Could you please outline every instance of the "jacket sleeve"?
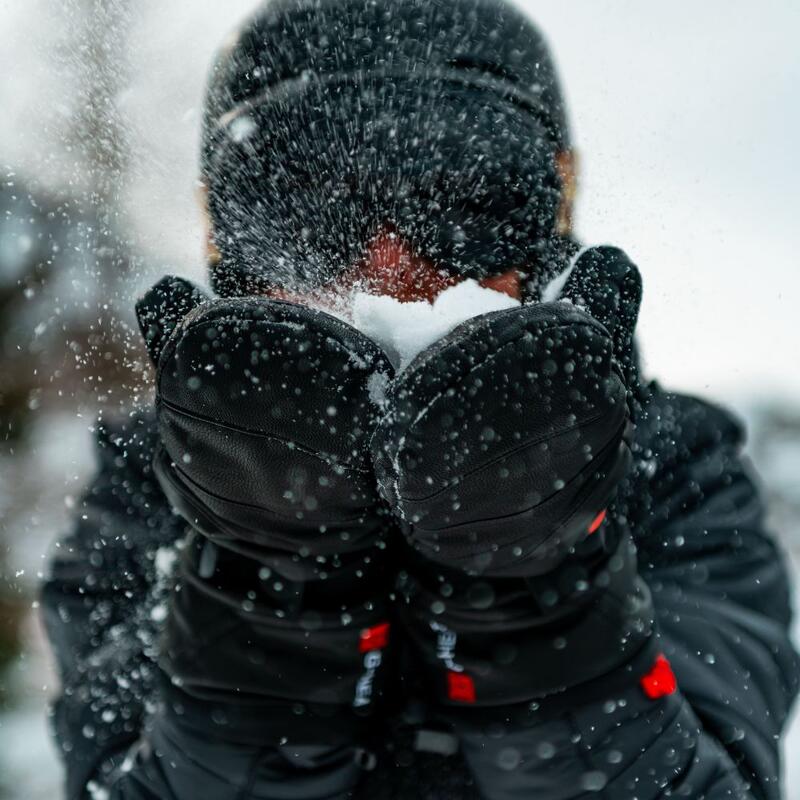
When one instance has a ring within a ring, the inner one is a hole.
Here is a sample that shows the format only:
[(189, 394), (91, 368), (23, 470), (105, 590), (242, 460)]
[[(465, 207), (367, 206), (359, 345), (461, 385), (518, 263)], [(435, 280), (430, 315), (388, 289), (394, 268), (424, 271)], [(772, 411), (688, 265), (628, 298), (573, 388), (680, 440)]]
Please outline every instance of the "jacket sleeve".
[(655, 800), (668, 797), (780, 800), (779, 739), (798, 686), (799, 663), (788, 634), (790, 618), (788, 582), (782, 556), (764, 526), (764, 513), (759, 494), (740, 453), (743, 432), (728, 414), (703, 402), (656, 391), (637, 432), (638, 470), (627, 488), (628, 512), (639, 550), (639, 572), (651, 590), (655, 611), (657, 648), (667, 659), (666, 666), (630, 672), (627, 687), (612, 679), (613, 690), (598, 693), (553, 716), (535, 711), (489, 736), (483, 727), (459, 731), (463, 752), (484, 797), (494, 800), (510, 800), (534, 794), (543, 800), (582, 798), (596, 792), (608, 800)]
[(177, 519), (171, 514), (150, 471), (151, 425), (144, 418), (131, 418), (118, 426), (99, 425), (97, 436), (98, 470), (76, 511), (72, 531), (56, 542), (42, 590), (42, 614), (60, 676), (61, 690), (52, 707), (54, 732), (66, 767), (67, 798), (83, 798), (86, 785), (100, 764), (137, 740), (145, 709), (152, 695), (156, 675), (155, 656), (159, 624), (167, 591), (166, 568), (174, 555), (173, 544), (182, 531)]
[[(61, 689), (52, 710), (54, 732), (66, 768), (66, 800), (104, 797), (113, 800), (181, 800), (198, 797), (214, 800), (254, 796), (338, 800), (360, 777), (359, 753), (345, 746), (264, 746), (263, 730), (247, 697), (240, 703), (196, 701), (170, 683), (158, 665), (160, 633), (173, 589), (172, 564), (180, 561), (177, 540), (183, 537), (185, 524), (171, 512), (151, 469), (155, 435), (152, 421), (146, 418), (98, 429), (98, 470), (77, 511), (73, 529), (56, 544), (42, 592), (43, 618), (59, 670)], [(263, 709), (264, 721), (271, 722), (270, 709)], [(337, 738), (321, 736), (323, 743)]]
[(650, 413), (658, 417), (658, 436), (652, 441), (659, 468), (652, 478), (640, 527), (640, 567), (652, 590), (664, 653), (670, 658), (683, 694), (708, 737), (718, 742), (756, 798), (780, 798), (780, 737), (797, 690), (800, 667), (789, 634), (791, 616), (789, 584), (784, 557), (767, 529), (761, 496), (748, 464), (741, 454), (744, 433), (738, 423), (722, 409), (690, 398), (662, 393)]

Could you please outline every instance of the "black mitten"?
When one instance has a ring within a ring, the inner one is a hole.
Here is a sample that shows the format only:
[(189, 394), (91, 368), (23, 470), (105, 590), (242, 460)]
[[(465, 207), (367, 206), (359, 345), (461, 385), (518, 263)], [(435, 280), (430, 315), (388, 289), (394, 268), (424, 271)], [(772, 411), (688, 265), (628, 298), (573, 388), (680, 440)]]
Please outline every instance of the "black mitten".
[(388, 412), (372, 441), (380, 488), (401, 519), (413, 561), (405, 579), (403, 617), (425, 669), (433, 696), (444, 704), (468, 703), (491, 707), (543, 701), (614, 671), (642, 649), (650, 630), (649, 597), (636, 572), (634, 553), (623, 517), (614, 510), (613, 497), (630, 464), (632, 385), (636, 375), (631, 349), (640, 293), (639, 273), (620, 251), (605, 249), (586, 252), (573, 269), (562, 300), (493, 313), (468, 321), (420, 355), (391, 385)]
[[(242, 703), (236, 736), (248, 729), (256, 741), (316, 742), (346, 739), (350, 718), (370, 710), (383, 680), (388, 638), (386, 516), (381, 509), (367, 445), (380, 412), (374, 400), (380, 383), (389, 379), (391, 367), (379, 348), (351, 327), (326, 314), (296, 305), (262, 298), (210, 299), (182, 279), (166, 278), (136, 305), (140, 324), (156, 369), (156, 407), (161, 443), (155, 459), (155, 472), (170, 502), (192, 528), (166, 626), (162, 664), (169, 677), (192, 699)], [(269, 709), (259, 717), (259, 704)]]
[(612, 339), (614, 356), (630, 394), (636, 396), (640, 390), (634, 343), (634, 337), (642, 296), (642, 283), (639, 270), (621, 249), (608, 246), (590, 248), (581, 254), (570, 273), (561, 294), (561, 298), (581, 308), (604, 326)]

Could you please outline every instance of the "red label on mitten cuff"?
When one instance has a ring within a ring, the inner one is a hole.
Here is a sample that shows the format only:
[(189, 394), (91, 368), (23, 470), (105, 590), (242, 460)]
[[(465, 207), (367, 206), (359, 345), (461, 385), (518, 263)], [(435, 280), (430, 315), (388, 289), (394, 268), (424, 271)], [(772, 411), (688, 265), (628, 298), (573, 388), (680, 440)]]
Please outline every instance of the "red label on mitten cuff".
[(677, 682), (669, 662), (663, 654), (659, 654), (656, 659), (652, 669), (640, 679), (640, 684), (645, 693), (649, 698), (654, 700), (673, 693), (677, 690)]
[(467, 703), (474, 703), (476, 698), (474, 682), (470, 676), (460, 672), (448, 671), (447, 676), (448, 692), (448, 696), (450, 700)]
[(592, 534), (596, 532), (601, 526), (605, 520), (607, 511), (604, 509), (596, 515), (590, 524), (588, 530), (588, 534)]
[(388, 641), (390, 623), (382, 623), (375, 626), (363, 630), (360, 635), (359, 646), (359, 652), (363, 653), (374, 650), (386, 648)]

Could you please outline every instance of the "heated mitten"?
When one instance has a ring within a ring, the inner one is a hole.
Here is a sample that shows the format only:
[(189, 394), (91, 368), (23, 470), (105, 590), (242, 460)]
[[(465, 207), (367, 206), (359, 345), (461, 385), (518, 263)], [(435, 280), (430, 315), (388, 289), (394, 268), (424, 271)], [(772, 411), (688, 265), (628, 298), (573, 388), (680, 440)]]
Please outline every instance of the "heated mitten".
[(191, 527), (166, 625), (161, 666), (188, 699), (242, 702), (241, 715), (229, 708), (225, 713), (259, 742), (315, 743), (347, 740), (349, 725), (372, 706), (383, 679), (388, 630), (386, 599), (386, 516), (381, 510), (367, 444), (377, 421), (376, 391), (392, 369), (379, 348), (355, 330), (329, 315), (296, 305), (262, 298), (210, 299), (184, 280), (166, 277), (137, 304), (139, 320), (156, 372), (156, 409), (160, 439), (154, 468), (166, 496)]
[(409, 547), (409, 567), (403, 583), (403, 620), (416, 647), (431, 696), (445, 706), (472, 705), (498, 709), (532, 702), (556, 705), (568, 692), (606, 676), (641, 652), (650, 633), (649, 595), (636, 574), (635, 556), (623, 515), (614, 508), (614, 496), (629, 467), (636, 375), (631, 349), (640, 296), (639, 272), (618, 249), (602, 248), (586, 252), (575, 265), (560, 300), (492, 313), (466, 322), (417, 357), (391, 385), (388, 410), (372, 443), (381, 491), (400, 517)]

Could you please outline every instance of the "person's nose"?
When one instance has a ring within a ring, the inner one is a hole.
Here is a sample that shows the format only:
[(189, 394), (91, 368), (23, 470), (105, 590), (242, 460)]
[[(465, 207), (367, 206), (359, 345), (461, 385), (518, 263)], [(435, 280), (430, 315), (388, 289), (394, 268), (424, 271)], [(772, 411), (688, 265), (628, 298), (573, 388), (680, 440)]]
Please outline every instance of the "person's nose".
[(457, 278), (435, 266), (432, 261), (416, 253), (408, 242), (395, 232), (386, 230), (379, 233), (369, 243), (364, 261), (359, 272), (359, 277), (371, 293), (387, 295), (404, 302), (424, 300), (430, 302), (443, 290), (457, 282)]

